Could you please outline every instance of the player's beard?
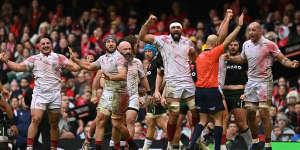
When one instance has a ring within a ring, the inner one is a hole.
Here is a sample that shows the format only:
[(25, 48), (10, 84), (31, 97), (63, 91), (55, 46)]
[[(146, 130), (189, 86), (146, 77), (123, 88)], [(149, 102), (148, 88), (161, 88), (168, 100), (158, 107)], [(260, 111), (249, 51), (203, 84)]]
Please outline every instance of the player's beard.
[[(174, 41), (178, 42), (179, 41), (181, 37), (181, 33), (171, 33), (171, 35)], [(177, 38), (176, 36), (175, 38), (174, 34), (178, 34)]]
[(106, 50), (108, 53), (112, 53), (115, 52), (116, 49), (114, 48), (113, 50), (111, 49), (106, 48)]
[(135, 55), (127, 54), (123, 54), (123, 55), (128, 62), (131, 62), (133, 60), (134, 56)]

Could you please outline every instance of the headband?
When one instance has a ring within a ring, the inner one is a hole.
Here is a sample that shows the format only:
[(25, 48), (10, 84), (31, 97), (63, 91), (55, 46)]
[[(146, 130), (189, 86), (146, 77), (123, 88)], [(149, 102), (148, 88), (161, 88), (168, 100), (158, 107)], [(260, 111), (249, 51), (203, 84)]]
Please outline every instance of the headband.
[(178, 22), (174, 22), (170, 24), (169, 28), (171, 29), (173, 27), (178, 27), (178, 25), (181, 29), (182, 27), (182, 25)]

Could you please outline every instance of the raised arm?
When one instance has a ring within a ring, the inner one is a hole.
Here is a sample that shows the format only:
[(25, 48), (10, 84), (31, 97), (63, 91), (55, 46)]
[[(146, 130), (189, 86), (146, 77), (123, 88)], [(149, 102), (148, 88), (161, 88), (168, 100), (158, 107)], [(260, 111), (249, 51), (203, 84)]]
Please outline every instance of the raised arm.
[(299, 66), (299, 62), (296, 60), (291, 61), (291, 60), (286, 57), (280, 52), (276, 57), (283, 66), (290, 68), (297, 68)]
[(223, 20), (217, 33), (218, 35), (217, 41), (217, 45), (222, 44), (220, 43), (224, 42), (225, 39), (228, 33), (228, 28), (230, 20), (232, 19), (233, 13), (231, 9), (227, 9), (226, 14)]
[(148, 43), (152, 44), (154, 41), (154, 35), (150, 34), (147, 34), (148, 32), (149, 25), (157, 20), (157, 17), (151, 14), (148, 19), (143, 25), (141, 28), (140, 33), (139, 31), (139, 36), (138, 36), (140, 40), (145, 42)]
[(67, 69), (71, 71), (77, 72), (78, 71), (82, 68), (71, 60), (69, 60), (65, 67)]
[(6, 53), (1, 53), (0, 56), (0, 61), (4, 63), (8, 66), (8, 68), (16, 72), (23, 72), (27, 71), (27, 69), (25, 63), (23, 62), (19, 64), (16, 63), (9, 60), (8, 59), (5, 54)]
[(242, 64), (246, 62), (248, 61), (244, 58), (242, 57), (241, 56), (240, 54), (235, 56), (232, 56), (228, 53), (227, 53), (223, 55), (225, 61), (228, 61), (240, 64)]
[[(98, 68), (97, 66), (87, 61), (81, 60), (75, 57), (74, 53), (73, 55), (73, 50), (69, 47), (68, 47), (69, 49), (70, 57), (73, 62), (77, 64), (80, 68), (91, 71), (97, 70)], [(76, 69), (78, 68), (74, 68), (72, 69)]]
[(234, 29), (235, 30), (231, 32), (226, 38), (223, 43), (224, 47), (225, 50), (231, 42), (235, 39), (239, 32), (243, 24), (244, 14), (243, 12), (239, 18), (239, 21), (238, 26)]

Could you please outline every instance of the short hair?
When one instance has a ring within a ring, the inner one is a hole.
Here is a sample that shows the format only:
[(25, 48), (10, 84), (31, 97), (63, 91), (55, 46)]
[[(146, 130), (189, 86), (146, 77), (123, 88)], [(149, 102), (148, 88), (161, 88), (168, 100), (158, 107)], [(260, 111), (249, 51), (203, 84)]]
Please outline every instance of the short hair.
[(39, 39), (38, 43), (40, 43), (42, 39), (46, 38), (49, 39), (50, 42), (52, 43), (53, 42), (51, 38), (47, 35), (48, 36), (45, 36)]
[(130, 43), (132, 48), (134, 48), (134, 46), (138, 41), (137, 37), (136, 37), (133, 35), (129, 35), (127, 36), (122, 40), (125, 41), (126, 41)]

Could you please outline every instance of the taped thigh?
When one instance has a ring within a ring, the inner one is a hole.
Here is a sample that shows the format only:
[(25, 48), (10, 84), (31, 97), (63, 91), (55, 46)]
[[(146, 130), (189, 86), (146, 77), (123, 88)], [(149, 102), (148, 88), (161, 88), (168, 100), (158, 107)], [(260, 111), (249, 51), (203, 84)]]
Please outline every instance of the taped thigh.
[(186, 105), (188, 106), (189, 110), (192, 110), (196, 108), (195, 105), (195, 98), (192, 99), (188, 101), (186, 101)]
[(174, 102), (168, 102), (168, 110), (171, 112), (179, 112), (180, 108), (180, 102), (176, 102), (172, 101)]
[(269, 110), (270, 108), (270, 106), (268, 102), (267, 101), (266, 101), (259, 102), (259, 106), (258, 104), (259, 109), (265, 109)]
[(258, 104), (253, 102), (249, 102), (247, 101), (246, 100), (245, 105), (246, 110), (255, 111), (258, 109)]

